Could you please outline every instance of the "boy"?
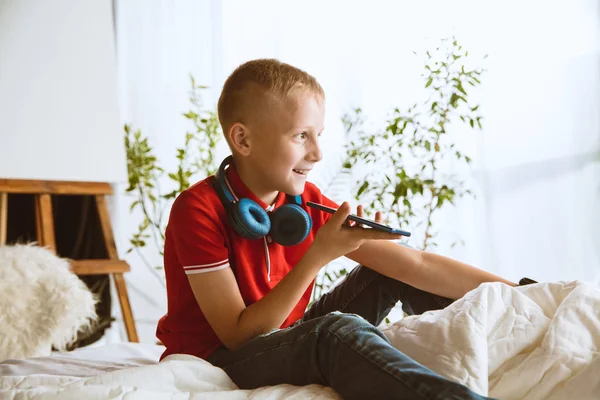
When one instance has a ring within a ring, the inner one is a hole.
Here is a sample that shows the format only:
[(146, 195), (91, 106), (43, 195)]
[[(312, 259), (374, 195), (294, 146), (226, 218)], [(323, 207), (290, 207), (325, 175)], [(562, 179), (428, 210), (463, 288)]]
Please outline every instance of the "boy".
[[(318, 82), (304, 71), (272, 59), (249, 61), (238, 67), (225, 82), (218, 104), (218, 116), (233, 157), (224, 161), (218, 173), (192, 186), (179, 196), (172, 207), (165, 242), (165, 266), (169, 312), (158, 322), (157, 337), (167, 346), (164, 354), (185, 353), (200, 357), (225, 370), (239, 387), (245, 389), (284, 383), (303, 385), (316, 383), (333, 387), (345, 398), (482, 398), (464, 386), (441, 377), (396, 350), (376, 327), (398, 301), (402, 301), (404, 310), (412, 314), (442, 308), (484, 282), (500, 281), (510, 285), (514, 283), (449, 258), (404, 247), (389, 241), (400, 236), (349, 225), (344, 222), (351, 209), (345, 201), (333, 216), (305, 206), (307, 200), (339, 208), (306, 179), (309, 171), (323, 157), (318, 141), (324, 127), (324, 93)], [(341, 284), (306, 311), (315, 277), (320, 269), (329, 262), (344, 255), (359, 263)], [(374, 219), (382, 221), (379, 211)]]

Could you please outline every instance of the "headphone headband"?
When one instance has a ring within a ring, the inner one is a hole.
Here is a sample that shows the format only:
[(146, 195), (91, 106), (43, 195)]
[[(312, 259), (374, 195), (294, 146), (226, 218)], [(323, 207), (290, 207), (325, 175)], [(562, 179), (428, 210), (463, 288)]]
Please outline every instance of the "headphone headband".
[(235, 198), (234, 198), (232, 193), (228, 190), (227, 185), (225, 179), (225, 167), (232, 163), (233, 157), (230, 155), (224, 159), (215, 174), (216, 182), (220, 189), (216, 191), (223, 204), (227, 207), (227, 205), (235, 202)]

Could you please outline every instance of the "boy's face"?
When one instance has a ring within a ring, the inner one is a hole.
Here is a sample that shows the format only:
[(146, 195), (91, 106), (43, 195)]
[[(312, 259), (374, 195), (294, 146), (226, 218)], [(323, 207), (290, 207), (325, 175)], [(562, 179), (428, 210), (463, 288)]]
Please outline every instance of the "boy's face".
[(325, 108), (322, 99), (310, 93), (301, 92), (291, 96), (287, 99), (275, 102), (268, 110), (260, 113), (262, 118), (251, 128), (249, 153), (246, 160), (251, 172), (250, 177), (250, 187), (256, 195), (269, 205), (280, 191), (293, 195), (299, 195), (303, 193), (308, 173), (322, 157), (319, 141), (319, 137), (324, 129)]

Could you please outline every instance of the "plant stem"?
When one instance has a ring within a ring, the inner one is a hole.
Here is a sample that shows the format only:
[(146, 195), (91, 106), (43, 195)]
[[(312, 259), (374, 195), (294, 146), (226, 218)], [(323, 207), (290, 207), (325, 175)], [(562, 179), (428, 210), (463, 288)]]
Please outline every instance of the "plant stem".
[(159, 275), (142, 253), (139, 248), (136, 247), (136, 251), (148, 269), (152, 274), (160, 283), (163, 287), (166, 287), (163, 277)]
[[(150, 215), (147, 209), (145, 204), (146, 200), (146, 197), (143, 190), (139, 185), (138, 190), (141, 199), (140, 204), (141, 204), (143, 213), (150, 223), (152, 225), (160, 232), (162, 232), (161, 227), (156, 224), (150, 217)], [(155, 229), (150, 229), (156, 248), (160, 250), (162, 247), (156, 235)]]
[[(434, 210), (433, 203), (435, 196), (434, 185), (433, 183), (428, 187), (430, 188), (431, 196), (428, 207), (428, 210), (426, 226), (424, 242), (422, 251), (424, 251), (427, 249), (429, 236), (429, 230), (431, 226), (431, 222), (432, 214)], [(432, 174), (431, 178), (435, 183), (435, 177), (436, 169), (432, 168)], [(432, 166), (434, 166), (435, 160), (435, 152), (431, 160)], [(436, 145), (438, 142), (436, 140)], [(439, 141), (439, 135), (438, 138)]]

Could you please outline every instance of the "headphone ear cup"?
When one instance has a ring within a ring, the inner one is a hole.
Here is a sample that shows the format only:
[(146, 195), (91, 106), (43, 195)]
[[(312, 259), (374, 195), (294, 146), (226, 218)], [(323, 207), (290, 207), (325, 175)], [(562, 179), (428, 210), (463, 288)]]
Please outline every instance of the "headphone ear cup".
[(264, 209), (254, 201), (246, 198), (242, 198), (236, 203), (232, 203), (229, 214), (230, 221), (234, 230), (243, 237), (249, 239), (258, 239), (263, 237), (268, 234), (271, 228), (271, 222), (268, 215)]
[(276, 210), (271, 216), (271, 229), (270, 234), (273, 240), (283, 246), (292, 246), (301, 243), (308, 235), (312, 227), (312, 219), (303, 208), (295, 204), (286, 204), (276, 209)]

